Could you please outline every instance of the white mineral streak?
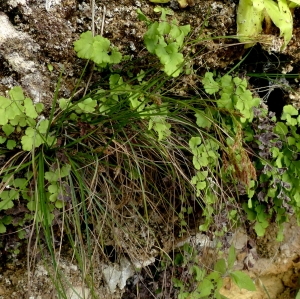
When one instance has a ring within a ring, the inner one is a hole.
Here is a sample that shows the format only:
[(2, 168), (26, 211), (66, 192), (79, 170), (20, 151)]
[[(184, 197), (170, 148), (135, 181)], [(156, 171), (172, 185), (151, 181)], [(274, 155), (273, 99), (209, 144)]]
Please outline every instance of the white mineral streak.
[(103, 275), (109, 289), (111, 293), (115, 292), (117, 287), (117, 285), (121, 291), (126, 285), (126, 283), (127, 279), (134, 275), (134, 269), (131, 263), (125, 258), (121, 258), (120, 263), (121, 264), (105, 265), (103, 267)]
[[(12, 69), (19, 74), (20, 74), (21, 78), (22, 87), (24, 87), (35, 103), (40, 101), (40, 99), (44, 92), (43, 87), (43, 83), (47, 81), (41, 73), (40, 74), (39, 68), (40, 66), (35, 62), (29, 59), (28, 53), (34, 53), (38, 51), (40, 47), (31, 38), (28, 34), (17, 31), (14, 27), (10, 22), (8, 17), (4, 13), (0, 13), (0, 44), (4, 45), (4, 49), (1, 53)], [(9, 45), (5, 48), (6, 43)]]
[(61, 1), (62, 0), (46, 0), (45, 7), (48, 12), (50, 10), (52, 6), (56, 5), (60, 5)]
[(24, 58), (26, 57), (20, 56), (23, 53), (13, 52), (9, 54), (7, 54), (5, 58), (9, 61), (11, 67), (15, 70), (19, 69), (19, 72), (24, 73), (34, 72), (37, 71), (36, 67), (33, 61), (29, 61)]
[(8, 3), (9, 4), (13, 7), (17, 7), (19, 4), (25, 6), (27, 5), (26, 0), (12, 0), (8, 1)]
[(4, 13), (0, 14), (0, 25), (1, 23), (0, 30), (0, 41), (1, 43), (7, 39), (10, 38), (19, 38), (19, 32), (15, 30), (11, 23), (10, 23), (8, 18)]

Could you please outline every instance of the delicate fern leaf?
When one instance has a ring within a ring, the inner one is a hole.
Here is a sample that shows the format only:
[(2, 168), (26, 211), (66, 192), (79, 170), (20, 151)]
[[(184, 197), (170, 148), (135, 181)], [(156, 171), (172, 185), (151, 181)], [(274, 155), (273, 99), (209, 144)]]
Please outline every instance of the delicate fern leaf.
[(47, 132), (49, 124), (49, 120), (47, 119), (43, 120), (40, 122), (39, 128), (38, 126), (39, 133), (45, 134)]
[(27, 151), (31, 151), (33, 147), (33, 140), (35, 132), (36, 131), (32, 128), (30, 127), (26, 129), (25, 134), (21, 139), (21, 142), (23, 150)]
[(155, 54), (159, 57), (160, 61), (163, 65), (167, 64), (170, 60), (170, 57), (165, 47), (161, 45), (157, 45), (156, 49), (155, 50)]
[(204, 86), (205, 91), (209, 94), (213, 94), (219, 91), (219, 85), (213, 78), (213, 73), (209, 72), (206, 72), (204, 78), (202, 79), (202, 83)]
[(110, 57), (108, 54), (108, 52), (110, 44), (109, 40), (100, 36), (97, 36), (93, 44), (93, 52), (91, 58), (96, 64), (109, 63), (110, 63)]
[(176, 24), (172, 24), (171, 27), (171, 29), (169, 33), (170, 37), (174, 39), (178, 38), (182, 33), (182, 32)]
[(192, 137), (189, 141), (189, 145), (192, 150), (192, 151), (196, 149), (197, 149), (197, 148), (202, 142), (201, 138), (198, 136), (196, 137)]
[(152, 54), (156, 53), (155, 52), (156, 47), (158, 43), (159, 37), (158, 29), (159, 23), (157, 22), (153, 22), (155, 23), (151, 24), (148, 30), (144, 36), (144, 40), (147, 50)]
[(3, 125), (2, 129), (6, 135), (7, 136), (8, 136), (12, 133), (13, 133), (15, 128), (9, 124), (4, 124), (6, 125)]
[(34, 119), (38, 116), (37, 111), (36, 113), (35, 106), (33, 104), (32, 100), (29, 98), (27, 98), (24, 100), (25, 114), (28, 116)]
[(121, 62), (122, 58), (122, 54), (116, 49), (112, 49), (110, 59), (110, 63), (113, 64), (117, 64)]
[(44, 104), (40, 103), (36, 103), (38, 104), (35, 104), (35, 108), (38, 114), (39, 114), (43, 111), (44, 107)]
[(50, 182), (57, 182), (59, 178), (59, 174), (58, 172), (48, 171), (50, 172), (45, 172), (45, 179)]
[(91, 59), (91, 58), (93, 54), (93, 45), (94, 39), (91, 31), (86, 31), (88, 32), (85, 32), (80, 35), (80, 39), (74, 42), (74, 48), (77, 53), (77, 56), (80, 58), (87, 59)]
[(4, 137), (0, 136), (0, 144), (6, 143), (4, 142), (8, 139), (5, 137)]
[(6, 97), (0, 96), (0, 105), (1, 109), (4, 109), (11, 105), (11, 100), (7, 99)]
[(181, 26), (179, 27), (181, 31), (182, 31), (185, 36), (187, 36), (191, 29), (190, 25), (183, 25), (185, 26)]
[(68, 107), (69, 103), (69, 99), (68, 99), (63, 98), (59, 99), (59, 108), (62, 110), (64, 110)]
[(161, 36), (162, 35), (169, 34), (171, 28), (171, 24), (170, 26), (169, 22), (161, 22), (158, 27), (157, 30)]
[(196, 120), (197, 125), (201, 128), (210, 128), (212, 124), (213, 123), (209, 120), (210, 119), (203, 114), (205, 113), (197, 113), (195, 114)]
[(95, 108), (97, 104), (97, 101), (90, 98), (85, 99), (83, 102), (82, 102), (78, 104), (78, 107), (85, 113), (91, 113), (95, 111)]
[(67, 164), (66, 164), (62, 166), (59, 173), (59, 177), (61, 178), (65, 177), (69, 175), (71, 170), (71, 165)]
[(16, 141), (14, 140), (8, 140), (6, 146), (9, 150), (11, 150), (16, 147)]
[(24, 96), (22, 88), (19, 86), (15, 86), (17, 87), (13, 87), (9, 92), (10, 98), (15, 101), (22, 101), (24, 100)]
[(8, 123), (8, 119), (7, 114), (5, 110), (6, 109), (0, 108), (0, 125), (4, 125)]

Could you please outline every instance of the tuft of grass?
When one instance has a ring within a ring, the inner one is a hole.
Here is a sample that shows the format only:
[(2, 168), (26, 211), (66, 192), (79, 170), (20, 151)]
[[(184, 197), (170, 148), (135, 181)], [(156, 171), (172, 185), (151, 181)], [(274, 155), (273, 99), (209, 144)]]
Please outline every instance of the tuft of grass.
[[(49, 121), (44, 139), (51, 135), (53, 142), (49, 144), (45, 142), (29, 151), (16, 148), (12, 153), (3, 147), (0, 152), (7, 158), (0, 172), (2, 180), (1, 193), (14, 178), (25, 178), (24, 188), (20, 192), (18, 200), (28, 207), (26, 218), (23, 223), (32, 226), (27, 245), (29, 296), (31, 291), (30, 283), (37, 252), (42, 256), (59, 298), (67, 298), (66, 290), (72, 287), (60, 265), (61, 258), (66, 252), (75, 259), (80, 271), (82, 285), (89, 288), (93, 298), (99, 298), (98, 290), (100, 285), (99, 264), (119, 263), (122, 257), (129, 258), (137, 269), (160, 258), (161, 265), (155, 264), (155, 272), (171, 273), (181, 291), (188, 290), (186, 298), (196, 293), (195, 286), (183, 279), (190, 277), (200, 287), (207, 273), (212, 285), (215, 264), (222, 269), (218, 278), (218, 288), (220, 287), (225, 261), (215, 263), (223, 247), (222, 242), (224, 235), (233, 228), (244, 224), (246, 220), (241, 203), (251, 202), (256, 173), (252, 161), (260, 157), (246, 144), (249, 131), (242, 122), (243, 114), (240, 110), (218, 105), (220, 89), (233, 85), (230, 75), (239, 64), (222, 77), (209, 73), (202, 77), (193, 70), (193, 60), (197, 54), (202, 53), (203, 49), (195, 54), (187, 53), (184, 62), (178, 67), (184, 71), (174, 79), (158, 71), (159, 64), (146, 55), (138, 62), (145, 63), (146, 71), (138, 69), (136, 61), (123, 62), (119, 68), (106, 70), (108, 74), (76, 101), (75, 96), (84, 74), (82, 74), (70, 99), (58, 99), (59, 89), (62, 78), (61, 73), (48, 117)], [(176, 250), (176, 239), (185, 240), (201, 230), (218, 239), (210, 264), (197, 265), (195, 245)], [(191, 47), (199, 45), (206, 39), (200, 35), (187, 43)], [(231, 99), (237, 96), (235, 92), (240, 86), (236, 83), (227, 95)], [(246, 90), (243, 80), (236, 76), (235, 80)], [(231, 83), (224, 87), (221, 78), (227, 78)], [(172, 292), (166, 285), (166, 278), (161, 289)], [(249, 120), (253, 112), (250, 106), (249, 111)], [(206, 79), (206, 88), (200, 87)], [(187, 254), (192, 258), (185, 260)], [(150, 267), (147, 274), (152, 275)]]

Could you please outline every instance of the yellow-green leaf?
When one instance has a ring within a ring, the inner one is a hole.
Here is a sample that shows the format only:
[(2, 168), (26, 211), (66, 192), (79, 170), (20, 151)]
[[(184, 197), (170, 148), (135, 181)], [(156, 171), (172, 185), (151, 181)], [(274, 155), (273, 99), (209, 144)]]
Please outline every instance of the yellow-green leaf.
[(170, 2), (170, 0), (149, 0), (151, 1), (149, 2), (162, 4)]

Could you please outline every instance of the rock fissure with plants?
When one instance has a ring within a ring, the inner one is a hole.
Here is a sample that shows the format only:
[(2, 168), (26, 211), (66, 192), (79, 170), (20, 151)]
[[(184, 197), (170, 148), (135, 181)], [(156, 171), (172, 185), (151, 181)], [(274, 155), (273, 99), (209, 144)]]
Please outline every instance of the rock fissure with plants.
[[(72, 98), (58, 98), (56, 93), (51, 112), (45, 111), (43, 104), (34, 102), (25, 96), (21, 87), (13, 87), (6, 97), (0, 96), (0, 149), (6, 160), (1, 169), (0, 202), (0, 234), (17, 229), (19, 239), (38, 239), (42, 229), (42, 238), (54, 258), (52, 227), (59, 224), (66, 230), (71, 247), (81, 246), (81, 250), (87, 250), (87, 256), (92, 259), (94, 242), (90, 235), (96, 235), (104, 247), (115, 245), (133, 261), (142, 264), (140, 259), (144, 252), (161, 244), (150, 225), (164, 226), (165, 217), (174, 218), (174, 234), (183, 237), (191, 227), (223, 241), (230, 228), (243, 226), (245, 219), (259, 237), (263, 237), (270, 224), (276, 223), (278, 228), (277, 241), (283, 241), (283, 225), (294, 214), (299, 224), (300, 190), (299, 184), (300, 114), (294, 106), (287, 104), (278, 118), (267, 108), (259, 97), (254, 96), (245, 77), (237, 73), (205, 72), (202, 77), (190, 64), (192, 53), (185, 51), (191, 29), (189, 25), (179, 25), (177, 20), (168, 20), (173, 11), (158, 6), (154, 11), (161, 14), (159, 21), (150, 21), (139, 8), (138, 17), (147, 28), (143, 40), (151, 61), (155, 62), (150, 70), (130, 68), (135, 62), (126, 57), (105, 38), (86, 30), (74, 44), (74, 49), (78, 57), (93, 63), (93, 71), (105, 74), (99, 86), (78, 100)], [(160, 270), (173, 266), (175, 270), (172, 280), (177, 298), (227, 298), (220, 293), (225, 277), (230, 277), (239, 288), (255, 291), (255, 283), (247, 274), (234, 268), (237, 257), (233, 246), (224, 246), (220, 240), (217, 246), (220, 252), (211, 269), (202, 268), (197, 262), (197, 253), (192, 245), (185, 244), (172, 261), (163, 251), (153, 250), (153, 256), (146, 256), (146, 261), (162, 254)], [(241, 1), (238, 13), (241, 19), (253, 15), (258, 19), (252, 20), (260, 28), (264, 18), (269, 19), (279, 28), (284, 39), (283, 49), (291, 38), (292, 25), (284, 26), (280, 19), (283, 13), (290, 19), (291, 10), (300, 4), (295, 1)], [(178, 97), (170, 91), (176, 82), (186, 76), (196, 78), (201, 87), (190, 99)], [(246, 22), (238, 28), (238, 35), (256, 38), (262, 31), (246, 32), (250, 24)], [(138, 233), (130, 231), (129, 217), (143, 227)], [(29, 237), (22, 228), (26, 224), (32, 224), (38, 231)], [(22, 205), (22, 216), (13, 220), (13, 210)], [(86, 283), (92, 285), (94, 278), (86, 274)], [(107, 236), (109, 230), (114, 231), (114, 240)], [(191, 222), (192, 215), (199, 219)], [(221, 252), (226, 249), (228, 256)]]

